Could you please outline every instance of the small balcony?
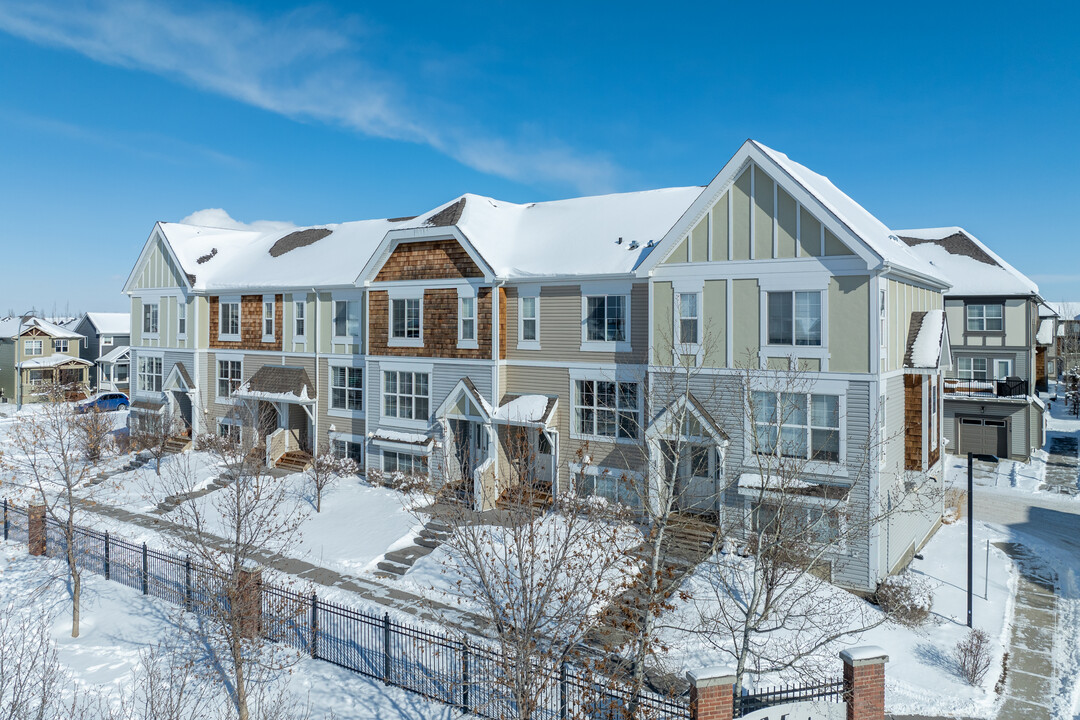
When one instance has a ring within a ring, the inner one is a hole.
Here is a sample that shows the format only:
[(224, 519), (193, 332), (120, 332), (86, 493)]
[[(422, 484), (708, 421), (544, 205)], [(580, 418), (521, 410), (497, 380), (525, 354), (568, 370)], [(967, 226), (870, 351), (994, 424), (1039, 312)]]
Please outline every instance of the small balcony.
[(973, 380), (950, 378), (944, 379), (944, 390), (945, 396), (981, 398), (1023, 398), (1029, 395), (1029, 382), (1015, 376), (1010, 376), (1003, 380)]

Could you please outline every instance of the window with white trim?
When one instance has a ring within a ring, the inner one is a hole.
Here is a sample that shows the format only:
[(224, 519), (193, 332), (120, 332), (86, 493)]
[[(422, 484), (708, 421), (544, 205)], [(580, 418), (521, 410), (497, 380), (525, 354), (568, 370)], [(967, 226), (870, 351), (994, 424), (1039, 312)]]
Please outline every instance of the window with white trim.
[(335, 300), (334, 305), (334, 336), (341, 338), (354, 338), (360, 336), (360, 302), (355, 300)]
[(627, 295), (591, 295), (586, 297), (586, 315), (587, 341), (622, 342), (627, 340), (626, 316), (627, 304)]
[(527, 342), (539, 342), (539, 298), (535, 296), (525, 296), (519, 298), (520, 328), (520, 340)]
[(999, 380), (1004, 380), (1012, 374), (1012, 360), (999, 358), (993, 360), (994, 374), (994, 379)]
[(888, 294), (886, 289), (879, 290), (879, 341), (882, 357), (886, 355), (888, 340)]
[(304, 339), (306, 330), (305, 323), (306, 305), (305, 301), (294, 301), (294, 339)]
[(391, 300), (391, 338), (412, 340), (421, 338), (421, 298), (396, 298)]
[(581, 467), (571, 466), (571, 478), (575, 492), (579, 495), (602, 497), (612, 502), (635, 508), (642, 507), (643, 494), (640, 480), (629, 472), (613, 468), (589, 466)]
[(331, 409), (336, 409), (354, 411), (363, 411), (363, 368), (359, 367), (339, 366), (330, 366), (330, 382), (331, 388), (330, 405)]
[(966, 322), (968, 332), (1003, 332), (1003, 304), (968, 304), (966, 308), (967, 318)]
[(767, 342), (771, 345), (821, 346), (822, 304), (820, 291), (800, 292), (785, 292), (767, 292)]
[(187, 320), (186, 303), (181, 299), (177, 305), (177, 335), (182, 338), (186, 336), (187, 332)]
[(958, 378), (972, 380), (987, 380), (987, 358), (959, 357), (957, 361)]
[(425, 372), (399, 371), (383, 370), (383, 412), (385, 416), (404, 419), (427, 420), (429, 413), (429, 374)]
[(638, 382), (620, 382), (601, 380), (575, 380), (574, 405), (574, 415), (575, 431), (583, 435), (631, 440), (639, 438), (641, 400)]
[(219, 338), (231, 337), (239, 340), (240, 330), (240, 314), (241, 310), (239, 301), (221, 301), (219, 304)]
[(156, 335), (159, 331), (159, 303), (148, 303), (143, 305), (143, 319), (142, 332), (147, 335)]
[(337, 458), (347, 458), (352, 460), (362, 467), (363, 461), (363, 443), (345, 439), (332, 438), (330, 442), (331, 447), (331, 451)]
[(473, 297), (459, 297), (459, 341), (476, 341), (476, 318), (475, 305), (476, 299)]
[(700, 313), (701, 295), (697, 293), (678, 293), (678, 307), (677, 342), (681, 344), (697, 344), (701, 342), (700, 333)]
[(54, 339), (53, 342), (54, 348), (54, 352), (61, 353), (67, 353), (69, 348), (69, 341), (66, 339)]
[(263, 342), (273, 342), (275, 334), (275, 302), (272, 298), (268, 300), (264, 299), (263, 304), (262, 320), (263, 332)]
[(28, 339), (23, 341), (23, 356), (39, 356), (43, 354), (43, 341), (39, 339), (32, 340)]
[(399, 473), (409, 476), (426, 476), (428, 472), (428, 458), (424, 455), (402, 451), (392, 451), (383, 449), (382, 454), (382, 467), (384, 472), (393, 473)]
[(112, 346), (114, 342), (114, 338), (111, 336), (102, 336), (100, 342), (101, 346)]
[(242, 361), (238, 360), (217, 360), (217, 398), (228, 398), (238, 389), (241, 383), (242, 373)]
[(759, 454), (806, 459), (836, 463), (840, 461), (840, 423), (839, 396), (833, 395), (753, 391), (754, 451)]
[(146, 392), (160, 392), (163, 384), (163, 360), (159, 357), (153, 357), (139, 356), (137, 368), (137, 389)]
[(217, 424), (218, 436), (229, 443), (235, 444), (239, 444), (241, 439), (241, 427), (240, 425), (222, 420), (219, 420)]

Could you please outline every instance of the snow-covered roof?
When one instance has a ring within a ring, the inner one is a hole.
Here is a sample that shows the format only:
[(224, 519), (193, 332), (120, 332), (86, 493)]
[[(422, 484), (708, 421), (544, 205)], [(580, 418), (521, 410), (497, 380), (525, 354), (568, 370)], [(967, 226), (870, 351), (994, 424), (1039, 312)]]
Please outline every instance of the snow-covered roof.
[(792, 160), (785, 154), (770, 148), (756, 141), (750, 140), (763, 152), (801, 185), (856, 235), (860, 238), (885, 262), (933, 278), (946, 279), (924, 259), (915, 254), (898, 236), (876, 217), (838, 188), (827, 178)]
[(557, 402), (557, 396), (537, 395), (523, 395), (504, 398), (502, 404), (491, 413), (492, 422), (500, 423), (525, 424), (546, 424), (549, 420)]
[(995, 296), (1026, 295), (1038, 295), (1038, 288), (1036, 284), (1004, 260), (962, 227), (948, 227), (900, 230), (895, 231), (912, 250), (932, 265), (951, 282), (952, 288), (946, 294), (959, 296), (968, 295)]
[(1045, 318), (1040, 321), (1038, 330), (1036, 334), (1036, 343), (1042, 345), (1050, 345), (1054, 337), (1054, 318)]
[(94, 364), (89, 361), (65, 354), (57, 353), (49, 356), (26, 360), (18, 364), (18, 368), (26, 369), (56, 367), (62, 365), (70, 363), (80, 364), (89, 366)]
[(130, 335), (130, 313), (119, 313), (87, 312), (86, 316), (97, 330), (99, 334), (106, 335)]
[[(31, 328), (36, 328), (54, 338), (63, 339), (83, 339), (82, 335), (62, 327), (54, 323), (35, 317), (31, 317), (21, 324), (21, 331), (24, 333)], [(17, 336), (20, 331), (20, 318), (16, 316), (0, 318), (0, 337), (9, 339)]]
[(943, 310), (936, 309), (923, 312), (913, 312), (911, 318), (909, 332), (909, 340), (904, 359), (905, 366), (915, 368), (930, 369), (939, 368), (943, 351), (945, 347), (946, 331), (945, 315)]
[(1058, 316), (1064, 320), (1080, 320), (1080, 302), (1072, 301), (1061, 301), (1057, 302), (1050, 302), (1046, 303)]
[(478, 195), (466, 194), (415, 219), (410, 225), (421, 228), (441, 213), (461, 202), (460, 215), (455, 224), (498, 276), (508, 278), (563, 275), (623, 274), (632, 272), (652, 250), (651, 244), (662, 239), (703, 190), (699, 185), (522, 204), (508, 202)]
[(130, 346), (122, 345), (114, 348), (109, 352), (98, 358), (98, 363), (112, 364), (128, 355), (130, 351)]
[(380, 428), (380, 429), (369, 434), (369, 436), (372, 440), (407, 445), (414, 445), (422, 447), (430, 447), (433, 443), (433, 438), (427, 434), (419, 433), (412, 433)]

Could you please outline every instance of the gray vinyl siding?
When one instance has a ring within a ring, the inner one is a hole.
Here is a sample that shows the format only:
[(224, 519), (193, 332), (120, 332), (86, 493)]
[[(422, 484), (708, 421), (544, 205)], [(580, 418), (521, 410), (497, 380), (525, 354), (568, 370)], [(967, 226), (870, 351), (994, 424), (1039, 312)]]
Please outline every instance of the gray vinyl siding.
[(1026, 461), (1030, 456), (1030, 448), (1039, 445), (1039, 439), (1031, 434), (1032, 421), (1029, 417), (1029, 413), (1038, 413), (1037, 407), (1021, 402), (988, 401), (979, 399), (965, 400), (950, 399), (946, 394), (943, 413), (944, 431), (948, 442), (947, 449), (955, 454), (958, 450), (959, 416), (1007, 420), (1006, 429), (1007, 445), (1011, 459)]
[[(742, 472), (756, 473), (758, 469), (752, 458), (745, 455), (746, 430), (742, 378), (735, 374), (698, 373), (689, 378), (670, 380), (671, 376), (655, 371), (652, 380), (652, 405), (649, 409), (650, 415), (655, 415), (661, 407), (675, 400), (673, 389), (685, 387), (688, 381), (691, 392), (730, 436), (724, 469), (727, 487), (723, 501), (725, 505), (744, 513), (748, 500), (738, 494), (737, 481)], [(859, 476), (848, 478), (853, 485), (849, 498), (852, 517), (864, 516), (869, 502), (869, 487), (868, 472), (877, 469), (868, 464), (866, 453), (871, 421), (870, 383), (852, 381), (847, 384), (844, 418), (846, 431), (844, 460), (849, 472)], [(845, 550), (831, 557), (833, 582), (847, 587), (871, 591), (877, 584), (869, 552), (869, 539), (867, 535), (851, 540)], [(835, 484), (839, 480), (835, 476), (806, 474), (805, 479)], [(868, 461), (876, 465), (876, 456)]]
[(581, 351), (583, 321), (581, 287), (575, 285), (543, 286), (540, 290), (540, 350), (518, 350), (518, 292), (515, 286), (507, 286), (506, 322), (507, 344), (507, 359), (594, 363), (626, 363), (639, 364), (647, 362), (649, 329), (649, 283), (635, 283), (632, 287), (630, 301), (630, 333), (631, 351), (623, 353)]
[(0, 340), (0, 393), (10, 402), (15, 402), (16, 398), (15, 377), (15, 343), (10, 340)]

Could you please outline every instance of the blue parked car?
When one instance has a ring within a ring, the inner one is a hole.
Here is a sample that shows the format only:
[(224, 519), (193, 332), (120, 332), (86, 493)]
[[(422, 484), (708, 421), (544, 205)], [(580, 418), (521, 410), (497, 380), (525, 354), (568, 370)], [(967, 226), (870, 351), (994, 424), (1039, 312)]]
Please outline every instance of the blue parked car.
[(99, 411), (104, 412), (128, 409), (130, 403), (127, 395), (119, 392), (102, 392), (76, 404), (76, 412), (83, 413), (94, 411)]

